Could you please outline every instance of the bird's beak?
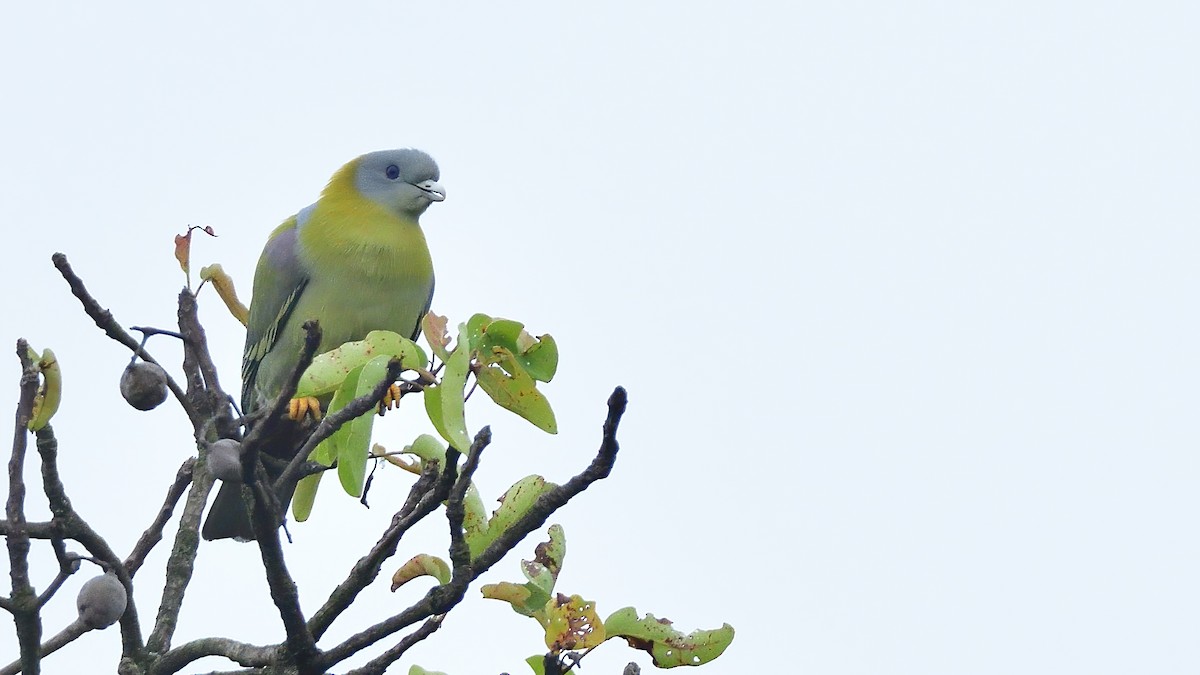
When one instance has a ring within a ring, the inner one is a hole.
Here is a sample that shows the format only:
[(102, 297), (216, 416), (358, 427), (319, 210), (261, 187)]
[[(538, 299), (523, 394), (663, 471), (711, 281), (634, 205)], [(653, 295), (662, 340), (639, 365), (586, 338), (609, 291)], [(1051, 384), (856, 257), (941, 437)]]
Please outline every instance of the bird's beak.
[(445, 189), (438, 183), (432, 180), (427, 180), (414, 185), (424, 192), (429, 199), (434, 202), (439, 202), (444, 200), (446, 196)]

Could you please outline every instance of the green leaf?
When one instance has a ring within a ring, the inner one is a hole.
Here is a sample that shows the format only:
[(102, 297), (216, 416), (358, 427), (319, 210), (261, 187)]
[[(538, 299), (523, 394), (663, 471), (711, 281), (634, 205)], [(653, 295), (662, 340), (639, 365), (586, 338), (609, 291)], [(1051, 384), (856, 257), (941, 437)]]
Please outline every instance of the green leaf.
[(428, 671), (417, 665), (414, 665), (410, 667), (408, 675), (446, 675), (445, 673), (438, 671)]
[[(318, 488), (324, 472), (308, 476), (299, 481), (292, 501), (292, 513), (297, 522), (305, 522), (311, 514)], [(353, 399), (362, 371), (361, 366), (346, 374), (334, 394), (328, 407), (327, 414), (342, 408)], [(318, 445), (311, 453), (309, 459), (331, 467), (340, 454), (339, 442), (341, 433), (347, 428), (343, 426), (339, 431)]]
[[(545, 665), (544, 661), (545, 657), (544, 655), (534, 655), (527, 658), (525, 661), (531, 668), (536, 675), (545, 675)], [(569, 675), (569, 672), (563, 675)]]
[(488, 530), (488, 519), (486, 513), (486, 509), (477, 489), (473, 482), (468, 487), (464, 500), (464, 517), (463, 524), (466, 542), (473, 557), (484, 550), (490, 542)]
[[(326, 415), (330, 414), (342, 408), (355, 398), (359, 379), (362, 370), (360, 366), (349, 372), (343, 379), (340, 385), (336, 390), (327, 408)], [(327, 466), (332, 466), (334, 461), (339, 455), (338, 446), (341, 430), (320, 443), (309, 458)]]
[(466, 381), (470, 368), (470, 354), (471, 348), (465, 328), (460, 327), (458, 341), (442, 372), (442, 380), (439, 385), (426, 387), (424, 391), (424, 399), (428, 416), (439, 434), (457, 450), (465, 455), (469, 450), (471, 443), (467, 430), (465, 419), (464, 394)]
[(440, 440), (428, 434), (421, 434), (416, 438), (412, 444), (404, 448), (405, 452), (416, 456), (424, 462), (434, 462), (444, 466), (445, 458), (445, 449)]
[(472, 345), (478, 347), (483, 341), (483, 336), (486, 326), (493, 321), (492, 317), (481, 313), (475, 313), (468, 321), (466, 325), (469, 339)]
[(295, 522), (305, 522), (311, 514), (319, 484), (324, 472), (304, 477), (298, 482), (291, 503), (291, 508)]
[(538, 338), (538, 342), (522, 352), (518, 353), (517, 357), (531, 376), (535, 379), (542, 382), (549, 382), (555, 375), (558, 363), (559, 354), (556, 342), (548, 333)]
[[(556, 343), (549, 334), (535, 338), (524, 330), (524, 324), (509, 319), (493, 318), (477, 313), (468, 323), (472, 344), (479, 353), (481, 363), (487, 364), (501, 362), (495, 353), (499, 349), (507, 350), (521, 370), (537, 381), (549, 382), (556, 372), (558, 361), (558, 349)], [(511, 375), (517, 373), (508, 366), (504, 367)]]
[(509, 349), (497, 346), (492, 352), (498, 364), (485, 366), (477, 374), (478, 385), (499, 405), (524, 418), (539, 428), (551, 434), (557, 433), (557, 426), (553, 411), (547, 399), (537, 390), (535, 381), (516, 361)]
[[(488, 524), (488, 545), (497, 538), (530, 510), (541, 495), (557, 487), (557, 485), (547, 482), (543, 477), (536, 475), (530, 475), (520, 480), (507, 490), (499, 499), (500, 505), (493, 514)], [(473, 556), (477, 553), (472, 551)]]
[[(317, 502), (317, 490), (325, 471), (301, 478), (292, 497), (292, 514), (297, 522), (305, 522), (312, 513), (313, 503)], [(340, 410), (349, 402), (354, 400), (354, 392), (358, 391), (359, 377), (362, 373), (362, 368), (357, 368), (343, 376), (325, 414)], [(321, 442), (312, 451), (308, 458), (326, 466), (334, 466), (334, 460), (341, 454), (339, 444), (342, 439), (343, 432), (348, 430), (343, 426), (332, 435)]]
[(644, 650), (652, 656), (654, 665), (660, 668), (668, 668), (687, 665), (696, 666), (710, 662), (722, 654), (734, 638), (734, 628), (726, 623), (722, 628), (711, 630), (698, 630), (686, 635), (675, 629), (667, 619), (656, 619), (651, 613), (639, 620), (636, 608), (628, 607), (617, 611), (604, 622), (607, 638), (622, 637), (634, 648)]
[[(528, 657), (525, 661), (531, 668), (536, 675), (546, 675), (545, 667), (547, 658), (557, 658), (552, 655), (539, 654)], [(569, 669), (564, 671), (556, 671), (561, 673), (561, 675), (572, 675), (575, 673), (574, 669)]]
[[(360, 497), (365, 480), (370, 438), (374, 420), (373, 409), (368, 411), (343, 425), (335, 434), (337, 455), (337, 472), (344, 490), (353, 497)], [(387, 375), (387, 366), (392, 357), (388, 354), (376, 357), (362, 366), (357, 376), (357, 380), (351, 400), (369, 394)]]
[(371, 331), (363, 340), (345, 343), (337, 348), (317, 356), (301, 378), (295, 397), (320, 397), (338, 389), (350, 373), (373, 359), (384, 356), (399, 358), (404, 369), (426, 368), (429, 362), (423, 350), (410, 340), (390, 331)]

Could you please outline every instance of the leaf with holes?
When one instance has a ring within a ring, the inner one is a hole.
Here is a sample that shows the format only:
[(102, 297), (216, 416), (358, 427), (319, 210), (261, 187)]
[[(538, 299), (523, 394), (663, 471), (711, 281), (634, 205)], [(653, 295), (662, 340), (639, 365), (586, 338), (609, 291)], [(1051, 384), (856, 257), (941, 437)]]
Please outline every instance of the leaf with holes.
[(536, 618), (544, 625), (547, 619), (545, 613), (553, 594), (558, 572), (561, 568), (566, 551), (565, 536), (560, 525), (554, 524), (549, 529), (550, 541), (539, 543), (535, 550), (535, 558), (531, 561), (522, 561), (522, 570), (528, 581), (524, 584), (505, 582), (483, 586), (483, 597), (508, 602), (517, 613)]
[(665, 668), (688, 665), (695, 666), (710, 662), (722, 654), (734, 638), (734, 628), (726, 623), (722, 628), (711, 630), (698, 630), (686, 635), (675, 629), (669, 620), (655, 618), (651, 613), (640, 619), (635, 608), (627, 607), (612, 614), (604, 623), (608, 638), (623, 637), (631, 647), (643, 650), (651, 655), (655, 666)]
[(598, 645), (606, 639), (605, 624), (601, 622), (595, 608), (595, 603), (584, 599), (578, 595), (567, 596), (559, 594), (546, 606), (545, 635), (545, 645), (554, 653), (565, 651), (589, 649)]
[[(517, 372), (509, 367), (517, 366), (536, 381), (549, 382), (556, 372), (558, 361), (558, 349), (555, 341), (549, 334), (535, 338), (524, 329), (524, 324), (508, 319), (494, 318), (481, 314), (476, 314), (468, 321), (468, 331), (482, 364), (500, 363), (513, 376)], [(506, 366), (499, 358), (500, 351), (507, 351), (514, 361)]]
[(350, 372), (381, 356), (398, 358), (405, 369), (428, 367), (428, 360), (423, 350), (410, 340), (390, 331), (370, 331), (363, 340), (344, 343), (335, 349), (316, 356), (301, 378), (297, 390), (296, 397), (321, 397), (337, 390), (343, 383)]

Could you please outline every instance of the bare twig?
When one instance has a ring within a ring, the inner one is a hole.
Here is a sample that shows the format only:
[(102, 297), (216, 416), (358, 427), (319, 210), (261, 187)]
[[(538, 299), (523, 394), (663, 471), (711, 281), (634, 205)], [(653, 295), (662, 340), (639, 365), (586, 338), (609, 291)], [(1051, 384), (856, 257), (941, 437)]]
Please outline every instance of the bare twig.
[(401, 639), (397, 644), (370, 661), (362, 667), (348, 671), (346, 675), (383, 675), (389, 666), (400, 658), (414, 645), (430, 636), (440, 628), (444, 620), (444, 614), (429, 619), (417, 630)]
[(128, 329), (140, 332), (147, 337), (155, 335), (165, 335), (173, 337), (182, 341), (186, 339), (181, 333), (169, 330), (142, 326), (132, 326)]
[(163, 503), (155, 519), (142, 535), (124, 562), (124, 566), (131, 577), (135, 575), (147, 556), (156, 544), (161, 541), (164, 528), (174, 511), (176, 505), (192, 481), (196, 459), (189, 456), (180, 467)]
[[(54, 652), (73, 641), (90, 630), (82, 621), (76, 620), (62, 629), (59, 633), (53, 636), (40, 646), (39, 651), (40, 658), (44, 658)], [(21, 662), (12, 662), (0, 668), (0, 675), (15, 675), (21, 672)]]
[(59, 571), (55, 578), (39, 596), (37, 605), (42, 608), (53, 596), (69, 576), (79, 569), (79, 556), (71, 554), (67, 551), (64, 539), (52, 539), (51, 544), (59, 564)]

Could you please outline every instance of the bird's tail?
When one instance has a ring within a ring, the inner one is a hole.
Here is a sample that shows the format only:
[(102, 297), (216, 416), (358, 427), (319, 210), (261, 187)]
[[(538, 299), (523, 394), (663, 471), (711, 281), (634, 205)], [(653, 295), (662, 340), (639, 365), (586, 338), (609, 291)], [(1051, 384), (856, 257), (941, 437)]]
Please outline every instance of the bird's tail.
[[(223, 482), (220, 487), (203, 525), (201, 534), (205, 540), (232, 539), (243, 542), (255, 540), (250, 518), (247, 501), (242, 496), (242, 485)], [(277, 496), (282, 507), (286, 510), (295, 490), (295, 483), (283, 487)]]
[[(201, 532), (204, 539), (211, 540), (232, 538), (238, 541), (253, 541), (254, 537), (247, 503), (242, 494), (243, 484), (222, 482), (204, 523)], [(276, 481), (282, 472), (282, 466), (296, 454), (312, 429), (313, 423), (298, 424), (287, 420), (280, 420), (279, 425), (259, 450), (265, 461), (267, 480)], [(293, 483), (281, 487), (275, 492), (281, 508), (286, 513), (297, 484)]]

